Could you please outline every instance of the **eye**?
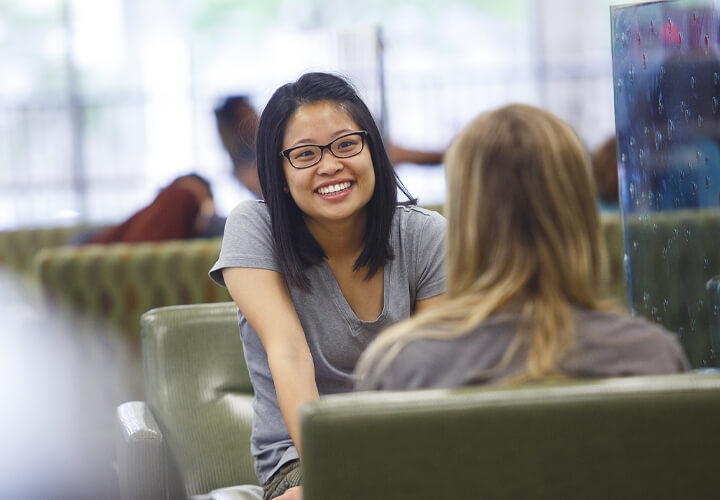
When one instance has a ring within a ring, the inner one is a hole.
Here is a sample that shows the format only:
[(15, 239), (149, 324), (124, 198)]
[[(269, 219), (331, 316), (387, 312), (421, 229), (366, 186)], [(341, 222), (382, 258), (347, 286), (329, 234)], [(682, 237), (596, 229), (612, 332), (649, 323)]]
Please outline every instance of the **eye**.
[(298, 149), (291, 152), (292, 160), (308, 160), (313, 158), (316, 154), (313, 149), (308, 148), (306, 149)]
[(360, 142), (356, 136), (344, 138), (338, 143), (336, 143), (336, 148), (341, 151), (356, 148)]

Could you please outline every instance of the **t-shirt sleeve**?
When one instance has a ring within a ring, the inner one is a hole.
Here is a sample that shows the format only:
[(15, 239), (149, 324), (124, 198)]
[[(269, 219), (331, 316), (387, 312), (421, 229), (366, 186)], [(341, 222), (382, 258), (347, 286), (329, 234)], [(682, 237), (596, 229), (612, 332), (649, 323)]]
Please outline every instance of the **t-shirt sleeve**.
[(441, 214), (431, 211), (427, 211), (427, 216), (423, 217), (423, 222), (417, 228), (414, 235), (415, 243), (413, 247), (415, 251), (415, 300), (423, 300), (444, 293), (446, 289), (446, 281), (444, 264), (445, 256), (445, 238), (447, 227), (446, 219)]
[(233, 209), (228, 218), (226, 224), (219, 258), (209, 272), (210, 278), (219, 285), (226, 286), (222, 274), (222, 269), (230, 267), (240, 267), (266, 269), (280, 272), (273, 245), (270, 216), (265, 203), (261, 201), (249, 200), (241, 203)]

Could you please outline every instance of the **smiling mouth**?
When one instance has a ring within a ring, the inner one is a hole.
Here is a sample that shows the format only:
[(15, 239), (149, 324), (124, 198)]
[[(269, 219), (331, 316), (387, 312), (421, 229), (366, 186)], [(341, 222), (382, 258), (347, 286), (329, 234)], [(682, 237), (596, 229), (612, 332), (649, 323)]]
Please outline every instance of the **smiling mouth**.
[(352, 184), (349, 180), (345, 182), (342, 182), (337, 184), (325, 186), (321, 187), (316, 190), (319, 194), (324, 195), (330, 195), (337, 194), (341, 192), (345, 191), (350, 188)]

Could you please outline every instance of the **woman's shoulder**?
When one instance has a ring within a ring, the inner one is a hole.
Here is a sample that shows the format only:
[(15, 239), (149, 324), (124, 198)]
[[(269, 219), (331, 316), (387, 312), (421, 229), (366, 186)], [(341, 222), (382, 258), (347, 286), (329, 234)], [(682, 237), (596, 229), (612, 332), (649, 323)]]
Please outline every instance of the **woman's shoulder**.
[(269, 212), (264, 201), (258, 200), (245, 200), (236, 205), (230, 213), (227, 220), (224, 233), (226, 239), (235, 237), (241, 234), (244, 239), (250, 233), (261, 234), (265, 239), (270, 238), (271, 230), (271, 221)]
[[(381, 372), (372, 372), (365, 389), (403, 390), (407, 389), (442, 388), (461, 386), (469, 383), (468, 374), (478, 370), (488, 368), (498, 361), (509, 342), (508, 329), (514, 325), (514, 318), (501, 317), (496, 320), (486, 321), (467, 334), (455, 335), (449, 332), (450, 327), (439, 325), (427, 327), (417, 333), (417, 338), (407, 341), (384, 367)], [(381, 354), (377, 359), (383, 359)]]
[(415, 220), (422, 221), (427, 219), (440, 220), (445, 221), (444, 215), (432, 208), (427, 208), (416, 205), (408, 205), (398, 204), (395, 209), (395, 217), (410, 220)]
[(689, 365), (687, 358), (677, 335), (667, 330), (662, 326), (639, 316), (632, 316), (626, 313), (611, 311), (595, 311), (581, 310), (577, 312), (579, 341), (587, 347), (594, 346), (612, 351), (617, 356), (623, 353), (628, 355), (650, 360), (654, 359), (658, 363), (665, 362), (671, 365), (688, 369)]
[(439, 232), (444, 232), (446, 227), (447, 222), (443, 215), (436, 211), (414, 205), (399, 205), (395, 207), (394, 220), (394, 224), (404, 235), (422, 232), (429, 232), (428, 236), (434, 236)]
[(232, 210), (229, 217), (248, 217), (248, 216), (252, 217), (269, 218), (269, 213), (267, 205), (264, 200), (243, 200), (236, 205)]

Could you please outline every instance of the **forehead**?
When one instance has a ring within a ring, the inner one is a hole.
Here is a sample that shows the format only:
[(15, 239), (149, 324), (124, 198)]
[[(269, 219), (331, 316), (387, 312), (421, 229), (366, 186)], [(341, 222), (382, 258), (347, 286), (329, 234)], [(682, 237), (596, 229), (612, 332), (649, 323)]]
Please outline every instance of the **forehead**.
[(308, 142), (323, 143), (331, 140), (339, 132), (344, 130), (355, 131), (359, 129), (356, 123), (343, 105), (332, 101), (319, 101), (300, 105), (290, 116), (286, 124), (283, 141), (283, 145), (287, 147), (297, 142)]

